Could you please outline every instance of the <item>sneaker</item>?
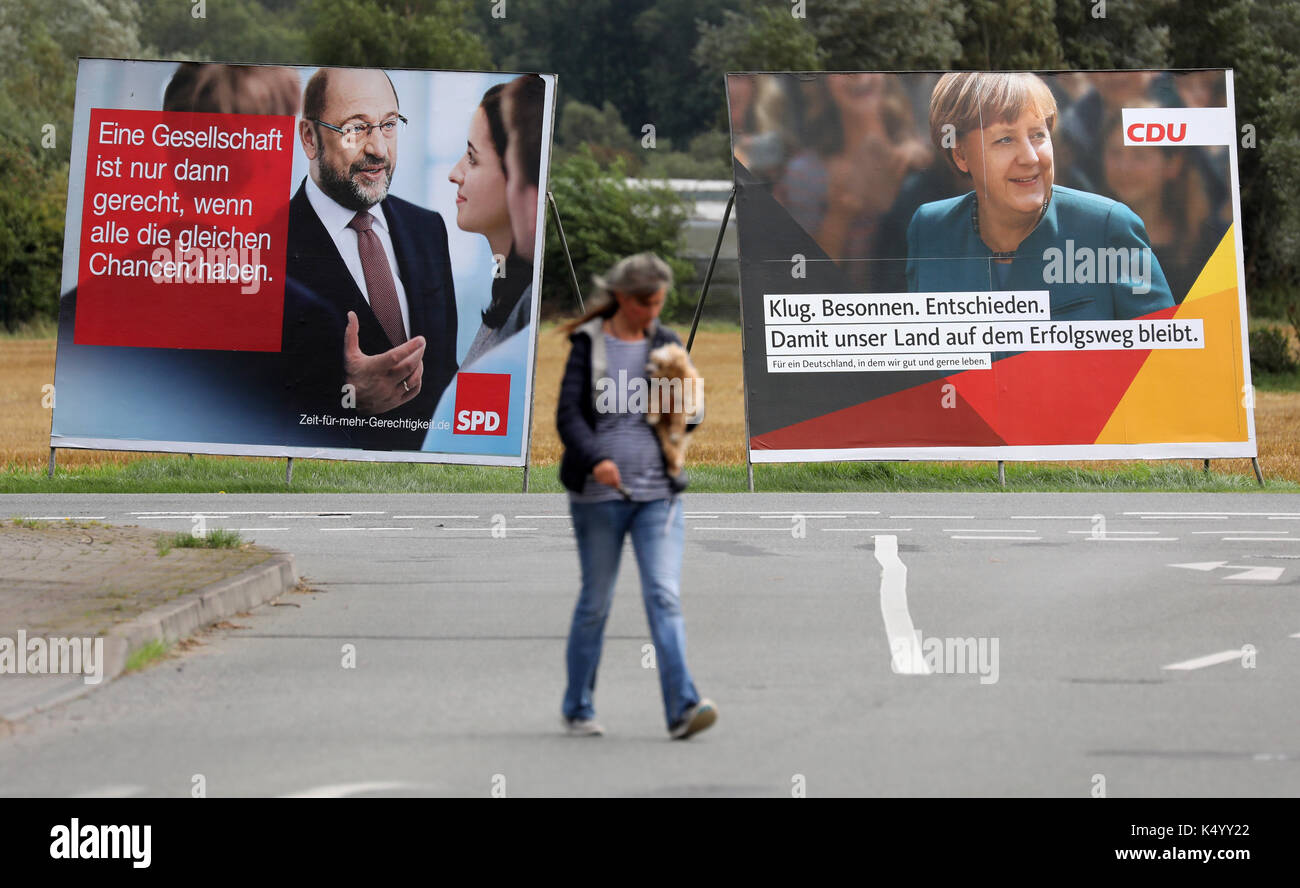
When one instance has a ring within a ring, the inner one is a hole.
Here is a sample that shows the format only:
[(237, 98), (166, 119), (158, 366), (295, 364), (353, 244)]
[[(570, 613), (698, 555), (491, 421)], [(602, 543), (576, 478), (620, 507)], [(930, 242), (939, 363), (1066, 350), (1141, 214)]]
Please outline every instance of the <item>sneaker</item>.
[(702, 731), (713, 725), (717, 718), (717, 707), (711, 700), (704, 698), (694, 705), (687, 709), (682, 718), (669, 729), (670, 737), (674, 739), (684, 739)]
[(605, 733), (603, 727), (593, 719), (572, 719), (561, 717), (567, 732), (570, 736), (601, 736)]

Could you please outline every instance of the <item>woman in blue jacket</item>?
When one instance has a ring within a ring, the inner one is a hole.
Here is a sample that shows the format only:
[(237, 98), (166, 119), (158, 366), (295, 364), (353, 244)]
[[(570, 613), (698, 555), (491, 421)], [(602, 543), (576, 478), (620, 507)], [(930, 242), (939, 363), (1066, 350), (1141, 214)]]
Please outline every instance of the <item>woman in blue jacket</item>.
[[(649, 352), (668, 343), (682, 344), (679, 337), (656, 320), (673, 279), (670, 267), (655, 255), (641, 254), (617, 261), (606, 276), (595, 281), (600, 292), (588, 313), (566, 326), (572, 345), (559, 396), (556, 425), (565, 448), (559, 475), (567, 490), (582, 570), (581, 592), (573, 616), (566, 653), (568, 681), (561, 711), (569, 734), (591, 736), (604, 733), (594, 718), (593, 694), (604, 634), (625, 536), (631, 535), (641, 579), (643, 597), (654, 646), (669, 733), (674, 739), (689, 737), (716, 721), (716, 705), (698, 694), (685, 659), (685, 627), (680, 605), (680, 578), (684, 537), (684, 511), (678, 495), (686, 486), (686, 475), (670, 475), (656, 434), (631, 393), (609, 395), (614, 388), (645, 379)], [(687, 430), (693, 430), (700, 416), (688, 417)]]
[(1051, 134), (1058, 113), (1053, 95), (1040, 78), (1033, 74), (964, 72), (943, 75), (933, 91), (930, 112), (931, 139), (957, 171), (972, 180), (973, 190), (962, 196), (925, 204), (917, 209), (908, 228), (908, 289), (915, 292), (1014, 290), (1049, 290), (1052, 319), (1072, 320), (1135, 319), (1175, 304), (1141, 219), (1125, 205), (1101, 196), (1055, 185)]

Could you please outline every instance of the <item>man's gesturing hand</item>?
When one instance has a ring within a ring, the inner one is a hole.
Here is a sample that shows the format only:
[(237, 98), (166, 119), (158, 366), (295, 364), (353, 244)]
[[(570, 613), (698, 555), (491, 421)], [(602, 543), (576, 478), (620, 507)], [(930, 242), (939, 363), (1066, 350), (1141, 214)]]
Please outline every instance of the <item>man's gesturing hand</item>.
[(426, 340), (421, 335), (380, 354), (369, 356), (361, 351), (359, 345), (359, 322), (355, 313), (350, 311), (344, 337), (343, 349), (345, 381), (355, 387), (357, 411), (364, 416), (384, 413), (414, 398), (420, 391)]

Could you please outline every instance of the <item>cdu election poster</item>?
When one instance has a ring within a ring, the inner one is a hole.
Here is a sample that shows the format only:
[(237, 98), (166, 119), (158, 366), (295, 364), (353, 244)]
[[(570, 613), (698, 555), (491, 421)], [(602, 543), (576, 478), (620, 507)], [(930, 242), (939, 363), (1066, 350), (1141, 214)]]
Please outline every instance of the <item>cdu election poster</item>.
[(1256, 456), (1247, 346), (1232, 71), (1186, 71), (729, 74), (727, 84), (736, 183), (749, 450), (753, 462), (907, 459), (1022, 460)]

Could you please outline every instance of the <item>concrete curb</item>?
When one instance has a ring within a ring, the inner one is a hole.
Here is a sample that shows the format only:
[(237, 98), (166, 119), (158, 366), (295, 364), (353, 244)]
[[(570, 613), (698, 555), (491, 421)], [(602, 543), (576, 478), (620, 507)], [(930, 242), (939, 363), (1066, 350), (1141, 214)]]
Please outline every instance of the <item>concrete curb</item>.
[(298, 580), (292, 554), (273, 552), (270, 558), (239, 574), (214, 583), (181, 600), (154, 608), (125, 623), (116, 626), (104, 636), (104, 665), (102, 682), (87, 685), (82, 676), (68, 676), (41, 682), (41, 689), (16, 706), (0, 712), (0, 721), (15, 722), (33, 714), (82, 696), (120, 676), (131, 654), (154, 640), (170, 643), (183, 639), (200, 629), (240, 612), (249, 610), (278, 597), (295, 586)]

